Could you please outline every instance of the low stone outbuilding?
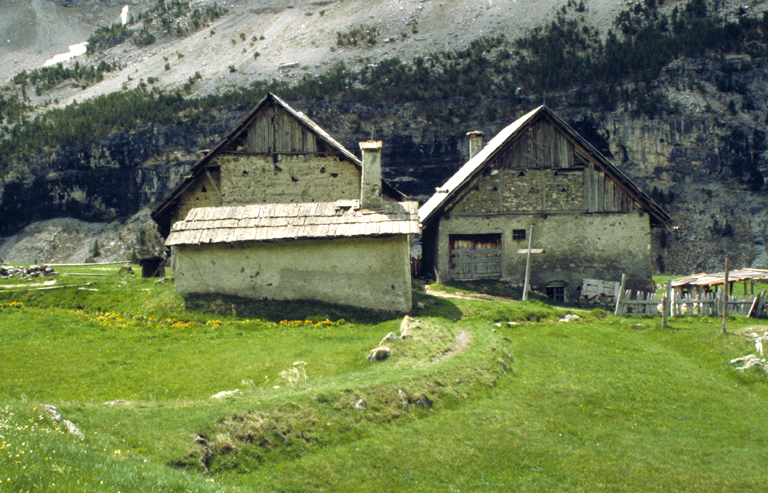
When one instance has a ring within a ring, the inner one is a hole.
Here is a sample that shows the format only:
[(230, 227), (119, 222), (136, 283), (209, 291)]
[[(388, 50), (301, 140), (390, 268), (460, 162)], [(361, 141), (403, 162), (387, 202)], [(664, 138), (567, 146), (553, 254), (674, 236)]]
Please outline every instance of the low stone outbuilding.
[(444, 280), (498, 279), (522, 285), (530, 246), (530, 283), (532, 288), (559, 300), (575, 300), (584, 279), (620, 280), (623, 273), (627, 275), (626, 288), (652, 290), (650, 227), (670, 227), (671, 218), (627, 177), (548, 108), (542, 105), (506, 127), (483, 147), (478, 132), (470, 133), (470, 160), (419, 209), (419, 219), (423, 228), (423, 268)]
[(336, 202), (295, 204), (262, 204), (234, 207), (202, 208), (193, 209), (184, 221), (176, 222), (165, 244), (173, 247), (176, 260), (176, 291), (184, 293), (219, 293), (259, 299), (289, 300), (308, 299), (380, 310), (403, 312), (409, 311), (412, 303), (408, 236), (418, 232), (417, 202), (400, 203), (390, 202), (375, 210), (360, 208), (359, 200), (341, 200)]

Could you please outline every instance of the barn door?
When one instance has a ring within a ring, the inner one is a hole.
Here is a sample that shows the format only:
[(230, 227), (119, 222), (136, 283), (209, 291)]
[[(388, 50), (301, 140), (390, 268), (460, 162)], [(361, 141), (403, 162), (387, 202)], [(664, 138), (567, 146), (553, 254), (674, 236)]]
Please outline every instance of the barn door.
[(450, 245), (450, 278), (457, 280), (492, 279), (501, 278), (501, 234), (484, 234), (482, 235), (450, 235), (449, 239)]

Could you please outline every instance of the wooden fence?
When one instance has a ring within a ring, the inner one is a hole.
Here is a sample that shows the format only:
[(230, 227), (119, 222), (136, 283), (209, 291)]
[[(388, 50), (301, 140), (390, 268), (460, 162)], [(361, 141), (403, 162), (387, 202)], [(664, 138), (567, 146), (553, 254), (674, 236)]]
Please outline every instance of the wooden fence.
[[(669, 313), (672, 316), (699, 316), (718, 317), (722, 316), (723, 300), (723, 290), (716, 293), (706, 293), (696, 296), (675, 294), (671, 297)], [(638, 291), (634, 293), (630, 290), (622, 290), (617, 300), (615, 315), (640, 315), (655, 316), (659, 315), (659, 307), (663, 305), (665, 296), (660, 297), (655, 293), (646, 293)], [(727, 313), (743, 315), (750, 317), (766, 316), (765, 290), (755, 295), (727, 296)]]
[(636, 291), (633, 299), (632, 289), (624, 291), (620, 291), (617, 300), (617, 306), (615, 312), (616, 315), (625, 315), (629, 314), (636, 315), (656, 316), (660, 314), (658, 308), (662, 300), (656, 293), (645, 293), (640, 291)]
[[(722, 315), (723, 297), (723, 290), (716, 293), (706, 293), (696, 296), (675, 294), (672, 298), (670, 312), (671, 316), (701, 316), (718, 317)], [(727, 313), (743, 315), (750, 317), (763, 315), (765, 296), (764, 291), (757, 294), (727, 297)]]

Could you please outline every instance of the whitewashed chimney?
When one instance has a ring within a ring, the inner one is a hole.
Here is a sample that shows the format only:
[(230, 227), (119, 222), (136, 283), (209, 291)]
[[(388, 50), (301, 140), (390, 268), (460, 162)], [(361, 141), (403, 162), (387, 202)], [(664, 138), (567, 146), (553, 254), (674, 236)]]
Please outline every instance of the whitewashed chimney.
[(483, 138), (484, 132), (477, 130), (466, 133), (469, 138), (469, 159), (471, 159), (484, 147)]
[(359, 143), (362, 153), (362, 164), (361, 191), (360, 204), (361, 208), (375, 209), (383, 207), (381, 168), (381, 153), (382, 141), (368, 141)]

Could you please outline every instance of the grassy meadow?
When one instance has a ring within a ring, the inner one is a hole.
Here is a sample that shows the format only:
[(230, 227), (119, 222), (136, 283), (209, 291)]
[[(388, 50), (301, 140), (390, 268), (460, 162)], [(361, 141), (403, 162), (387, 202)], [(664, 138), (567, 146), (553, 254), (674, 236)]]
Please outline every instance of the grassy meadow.
[[(172, 284), (122, 274), (119, 266), (62, 267), (57, 277), (0, 281), (0, 491), (124, 492), (448, 491), (639, 491), (752, 492), (768, 482), (768, 433), (761, 420), (768, 401), (768, 379), (760, 368), (738, 373), (727, 361), (756, 350), (743, 332), (748, 328), (768, 331), (766, 321), (732, 317), (727, 335), (720, 332), (720, 320), (704, 318), (674, 319), (662, 330), (659, 318), (615, 317), (600, 309), (559, 308), (538, 300), (523, 303), (433, 297), (416, 288), (414, 316), (420, 321), (411, 339), (389, 343), (394, 352), (388, 360), (369, 364), (365, 355), (389, 332), (398, 332), (401, 317), (314, 303), (251, 302), (235, 298), (175, 295)], [(52, 405), (84, 434), (82, 440), (51, 418), (44, 405)], [(569, 311), (582, 317), (569, 323), (558, 321)], [(503, 295), (501, 286), (481, 287), (477, 290)], [(214, 393), (238, 390), (217, 400)], [(472, 289), (462, 284), (454, 293)]]

